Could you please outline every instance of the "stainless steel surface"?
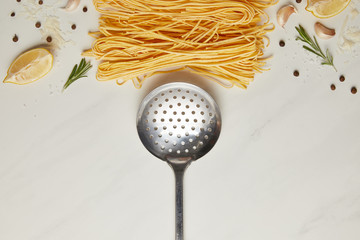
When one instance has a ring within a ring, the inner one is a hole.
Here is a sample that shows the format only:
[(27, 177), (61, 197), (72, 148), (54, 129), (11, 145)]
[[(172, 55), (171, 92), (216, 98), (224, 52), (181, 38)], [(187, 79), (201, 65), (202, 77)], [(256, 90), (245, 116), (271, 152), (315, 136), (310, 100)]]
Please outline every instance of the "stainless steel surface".
[(215, 144), (219, 136), (221, 127), (221, 117), (219, 109), (216, 103), (210, 95), (199, 87), (185, 83), (170, 83), (159, 87), (152, 91), (145, 97), (140, 106), (137, 117), (137, 128), (139, 136), (144, 146), (155, 156), (167, 162), (172, 168), (175, 174), (176, 198), (176, 234), (175, 239), (180, 240), (184, 239), (183, 232), (183, 182), (184, 172), (191, 162), (200, 158), (210, 151)]

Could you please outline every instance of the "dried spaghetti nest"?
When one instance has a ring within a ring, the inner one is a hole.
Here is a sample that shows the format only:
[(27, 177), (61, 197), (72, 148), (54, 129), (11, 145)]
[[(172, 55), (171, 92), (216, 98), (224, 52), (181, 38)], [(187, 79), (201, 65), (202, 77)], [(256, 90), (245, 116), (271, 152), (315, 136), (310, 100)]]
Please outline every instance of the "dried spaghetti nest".
[(98, 68), (97, 79), (101, 81), (114, 80), (120, 85), (131, 79), (139, 89), (145, 79), (155, 74), (186, 69), (216, 81), (227, 87), (237, 86), (245, 89), (254, 78), (254, 73), (263, 71), (266, 58), (262, 57), (265, 46), (266, 33), (273, 30), (274, 26), (268, 20), (268, 16), (263, 10), (275, 3), (274, 0), (153, 0), (93, 0), (94, 6), (101, 15), (99, 22), (99, 31), (90, 34), (96, 38), (91, 49), (83, 53), (84, 56), (91, 56), (101, 61)]

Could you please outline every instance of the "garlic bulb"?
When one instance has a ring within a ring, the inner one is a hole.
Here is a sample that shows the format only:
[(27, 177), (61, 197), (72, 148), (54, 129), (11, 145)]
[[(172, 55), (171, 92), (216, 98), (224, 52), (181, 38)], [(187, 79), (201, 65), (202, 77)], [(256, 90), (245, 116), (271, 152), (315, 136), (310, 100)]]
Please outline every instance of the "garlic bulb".
[(320, 23), (318, 22), (316, 22), (314, 26), (315, 32), (317, 36), (323, 39), (329, 39), (335, 36), (336, 32), (335, 33), (335, 29), (331, 29), (326, 27)]
[(67, 4), (64, 8), (65, 10), (69, 12), (72, 11), (73, 11), (79, 6), (80, 0), (68, 0)]
[(280, 26), (284, 28), (285, 25), (289, 18), (291, 14), (296, 13), (297, 13), (297, 11), (295, 7), (291, 5), (289, 5), (282, 7), (277, 13), (277, 21)]

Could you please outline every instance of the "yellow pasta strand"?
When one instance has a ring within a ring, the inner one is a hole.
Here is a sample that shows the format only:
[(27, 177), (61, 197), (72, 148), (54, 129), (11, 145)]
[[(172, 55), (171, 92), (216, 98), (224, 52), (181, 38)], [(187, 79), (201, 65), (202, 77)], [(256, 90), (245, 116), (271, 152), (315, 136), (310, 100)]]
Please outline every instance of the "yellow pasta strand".
[(120, 85), (131, 79), (137, 89), (141, 87), (145, 79), (156, 74), (177, 71), (185, 69), (220, 83), (225, 87), (237, 86), (245, 89), (253, 79), (256, 72), (262, 72), (266, 60), (263, 56), (264, 39), (269, 43), (266, 33), (273, 30), (274, 25), (270, 23), (267, 15), (263, 10), (275, 3), (275, 0), (93, 0), (94, 7), (101, 15), (99, 19), (99, 31), (91, 34), (95, 39), (91, 49), (84, 52), (83, 56), (91, 56), (101, 61), (97, 73), (97, 80), (102, 81), (114, 80)]

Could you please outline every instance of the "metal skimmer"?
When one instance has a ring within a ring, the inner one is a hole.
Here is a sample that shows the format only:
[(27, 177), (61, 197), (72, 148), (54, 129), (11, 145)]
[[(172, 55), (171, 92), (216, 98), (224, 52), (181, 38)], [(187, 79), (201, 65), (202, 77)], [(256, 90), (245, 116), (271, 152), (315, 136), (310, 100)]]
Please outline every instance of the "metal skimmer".
[(174, 171), (176, 183), (176, 240), (183, 240), (183, 182), (184, 172), (191, 162), (200, 158), (210, 151), (215, 144), (219, 136), (221, 128), (221, 117), (219, 109), (216, 103), (210, 95), (199, 87), (185, 83), (169, 83), (161, 86), (152, 91), (145, 97), (140, 106), (137, 117), (137, 128), (139, 136), (143, 144), (152, 154), (168, 163)]

